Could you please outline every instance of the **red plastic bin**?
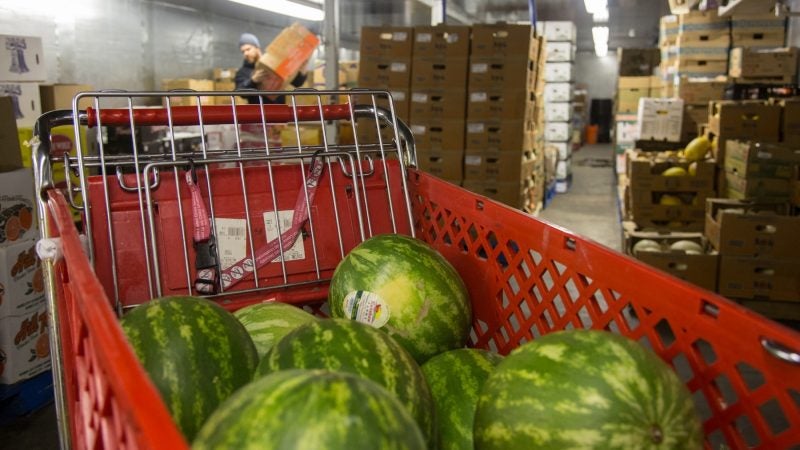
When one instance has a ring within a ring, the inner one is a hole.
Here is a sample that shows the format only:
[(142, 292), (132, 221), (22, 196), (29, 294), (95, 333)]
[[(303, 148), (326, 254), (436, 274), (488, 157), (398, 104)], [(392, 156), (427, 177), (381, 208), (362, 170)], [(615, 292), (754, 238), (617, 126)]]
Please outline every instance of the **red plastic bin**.
[[(707, 448), (749, 448), (774, 449), (800, 446), (800, 362), (796, 359), (800, 344), (800, 335), (716, 295), (693, 286), (589, 240), (421, 172), (409, 168), (408, 181), (415, 235), (441, 252), (459, 272), (469, 288), (475, 314), (470, 345), (505, 353), (524, 343), (551, 332), (565, 329), (594, 328), (619, 333), (648, 346), (672, 366), (692, 393), (702, 419)], [(51, 237), (59, 237), (64, 255), (52, 265), (57, 294), (59, 335), (64, 351), (64, 381), (72, 447), (76, 448), (181, 449), (187, 446), (123, 336), (107, 292), (107, 281), (97, 277), (87, 257), (63, 194), (50, 189), (44, 207)], [(278, 300), (316, 303), (326, 295), (316, 284), (308, 292), (274, 293)], [(399, 174), (399, 162), (389, 161), (388, 170)], [(317, 240), (329, 237), (319, 229)]]

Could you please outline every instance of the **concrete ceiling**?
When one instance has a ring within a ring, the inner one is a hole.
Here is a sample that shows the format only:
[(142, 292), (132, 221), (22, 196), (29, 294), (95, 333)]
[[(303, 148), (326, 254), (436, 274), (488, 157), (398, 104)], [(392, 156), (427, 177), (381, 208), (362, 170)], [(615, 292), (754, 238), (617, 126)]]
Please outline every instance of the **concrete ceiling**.
[[(436, 0), (340, 0), (341, 13), (341, 41), (343, 47), (358, 48), (359, 28), (365, 25), (412, 25), (429, 24), (431, 19), (431, 4)], [(668, 0), (609, 0), (610, 49), (621, 47), (649, 47), (657, 45), (659, 17), (669, 13)], [(451, 12), (448, 22), (495, 22), (499, 21), (516, 22), (529, 20), (528, 0), (454, 0), (447, 2), (447, 9)], [(536, 0), (538, 20), (570, 20), (576, 23), (578, 30), (578, 51), (593, 51), (593, 46), (591, 34), (592, 20), (590, 15), (585, 12), (583, 0)], [(291, 23), (291, 19), (224, 0), (165, 0), (169, 4), (255, 23), (279, 24), (283, 22)], [(306, 23), (310, 28), (320, 31), (320, 23)]]

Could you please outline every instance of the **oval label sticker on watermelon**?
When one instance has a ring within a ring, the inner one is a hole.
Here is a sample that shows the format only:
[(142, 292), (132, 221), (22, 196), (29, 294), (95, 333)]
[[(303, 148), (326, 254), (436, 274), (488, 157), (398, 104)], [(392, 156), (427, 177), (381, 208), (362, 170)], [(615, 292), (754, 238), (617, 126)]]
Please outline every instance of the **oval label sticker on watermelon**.
[(367, 291), (353, 291), (345, 296), (343, 307), (345, 318), (353, 320), (379, 328), (385, 325), (388, 321), (390, 316), (390, 312), (388, 304), (377, 294)]

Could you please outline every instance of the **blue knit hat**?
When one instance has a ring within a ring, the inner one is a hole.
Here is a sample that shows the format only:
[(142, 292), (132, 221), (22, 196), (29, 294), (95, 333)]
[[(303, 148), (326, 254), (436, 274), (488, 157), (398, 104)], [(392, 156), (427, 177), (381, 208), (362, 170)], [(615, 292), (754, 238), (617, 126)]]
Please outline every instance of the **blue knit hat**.
[(260, 48), (260, 43), (258, 39), (255, 35), (248, 33), (243, 33), (239, 39), (239, 46), (247, 44)]

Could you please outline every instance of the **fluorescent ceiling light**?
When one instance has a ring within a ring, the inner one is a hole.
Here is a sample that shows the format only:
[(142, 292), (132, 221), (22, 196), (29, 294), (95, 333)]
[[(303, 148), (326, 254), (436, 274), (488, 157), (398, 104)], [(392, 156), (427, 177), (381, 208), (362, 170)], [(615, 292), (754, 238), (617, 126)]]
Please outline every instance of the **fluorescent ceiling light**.
[(603, 23), (608, 22), (609, 18), (609, 12), (607, 8), (600, 11), (596, 12), (592, 14), (593, 18), (594, 23)]
[[(241, 4), (264, 10), (311, 21), (322, 21), (326, 15), (323, 10), (288, 0), (230, 0), (230, 1)], [(318, 0), (314, 3), (320, 3)]]
[(584, 3), (587, 13), (594, 14), (602, 11), (607, 9), (608, 5), (607, 0), (584, 0)]
[(609, 28), (606, 26), (598, 27), (592, 27), (592, 34), (594, 43), (595, 51), (598, 57), (602, 57), (607, 56), (608, 52)]

